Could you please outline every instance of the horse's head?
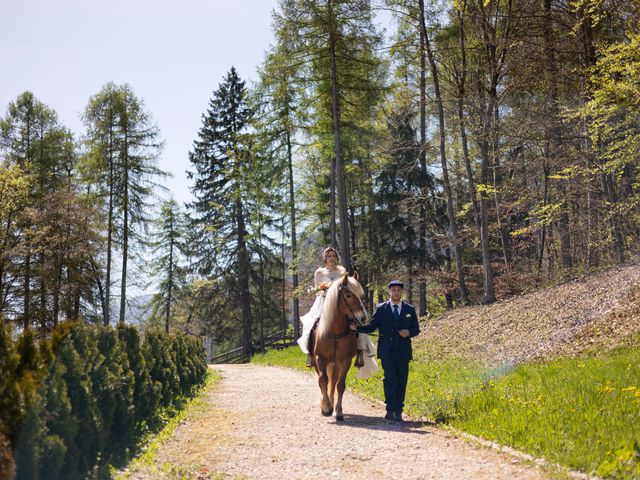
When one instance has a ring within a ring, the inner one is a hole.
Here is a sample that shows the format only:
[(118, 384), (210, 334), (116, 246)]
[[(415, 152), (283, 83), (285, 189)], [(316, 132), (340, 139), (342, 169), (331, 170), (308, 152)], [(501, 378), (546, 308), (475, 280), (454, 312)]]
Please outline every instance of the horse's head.
[(364, 291), (359, 282), (359, 276), (356, 271), (351, 278), (346, 272), (339, 284), (338, 303), (338, 311), (347, 317), (358, 325), (366, 325), (368, 322), (368, 315), (363, 303)]

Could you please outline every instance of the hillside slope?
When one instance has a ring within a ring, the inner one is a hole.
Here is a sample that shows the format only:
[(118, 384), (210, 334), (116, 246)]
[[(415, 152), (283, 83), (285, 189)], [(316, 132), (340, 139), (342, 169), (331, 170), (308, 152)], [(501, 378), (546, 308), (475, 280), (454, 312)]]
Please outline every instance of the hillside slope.
[(590, 349), (607, 350), (622, 345), (640, 344), (640, 266), (633, 266), (610, 270), (513, 298), (492, 305), (463, 308), (446, 313), (438, 318), (427, 320), (423, 325), (421, 334), (416, 341), (418, 355), (428, 358), (440, 358), (444, 356), (459, 356), (483, 361), (490, 365), (516, 364), (523, 361), (576, 355)]

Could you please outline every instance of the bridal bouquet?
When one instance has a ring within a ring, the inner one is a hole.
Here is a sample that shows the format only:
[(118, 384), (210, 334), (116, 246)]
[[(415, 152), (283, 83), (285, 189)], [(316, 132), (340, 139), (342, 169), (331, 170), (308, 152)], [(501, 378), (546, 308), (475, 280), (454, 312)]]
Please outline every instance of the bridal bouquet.
[(309, 293), (311, 294), (315, 293), (318, 297), (319, 296), (325, 297), (328, 290), (331, 285), (332, 281), (328, 281), (326, 282), (322, 282), (317, 286), (312, 288)]

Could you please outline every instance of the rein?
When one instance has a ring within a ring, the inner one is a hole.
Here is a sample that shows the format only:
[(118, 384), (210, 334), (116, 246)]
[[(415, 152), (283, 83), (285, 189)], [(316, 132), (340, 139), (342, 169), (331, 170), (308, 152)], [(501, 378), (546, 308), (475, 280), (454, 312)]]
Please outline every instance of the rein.
[[(351, 333), (355, 333), (357, 336), (357, 331), (351, 330), (350, 326), (355, 320), (349, 320), (346, 328), (341, 333), (332, 335), (333, 345), (333, 362), (336, 363), (337, 342), (343, 338), (347, 337)], [(344, 295), (344, 290), (348, 286), (341, 286), (340, 289), (340, 295), (338, 301), (342, 300), (348, 308), (354, 318), (355, 318), (355, 313), (347, 301)]]

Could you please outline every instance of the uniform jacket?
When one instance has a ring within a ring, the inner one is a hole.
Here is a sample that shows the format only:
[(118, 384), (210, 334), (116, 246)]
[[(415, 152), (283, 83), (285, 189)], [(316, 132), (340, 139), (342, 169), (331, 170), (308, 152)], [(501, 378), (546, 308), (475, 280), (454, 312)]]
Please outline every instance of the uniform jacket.
[[(416, 312), (413, 306), (403, 301), (401, 310), (397, 322), (394, 319), (390, 300), (376, 306), (371, 322), (367, 325), (358, 327), (357, 331), (363, 333), (371, 333), (377, 329), (379, 330), (379, 338), (377, 352), (378, 358), (382, 358), (388, 355), (395, 350), (399, 350), (403, 358), (408, 361), (412, 359), (412, 353), (411, 338), (416, 336), (420, 333), (418, 321)], [(410, 333), (409, 337), (401, 337), (398, 332), (403, 329), (407, 329)]]

